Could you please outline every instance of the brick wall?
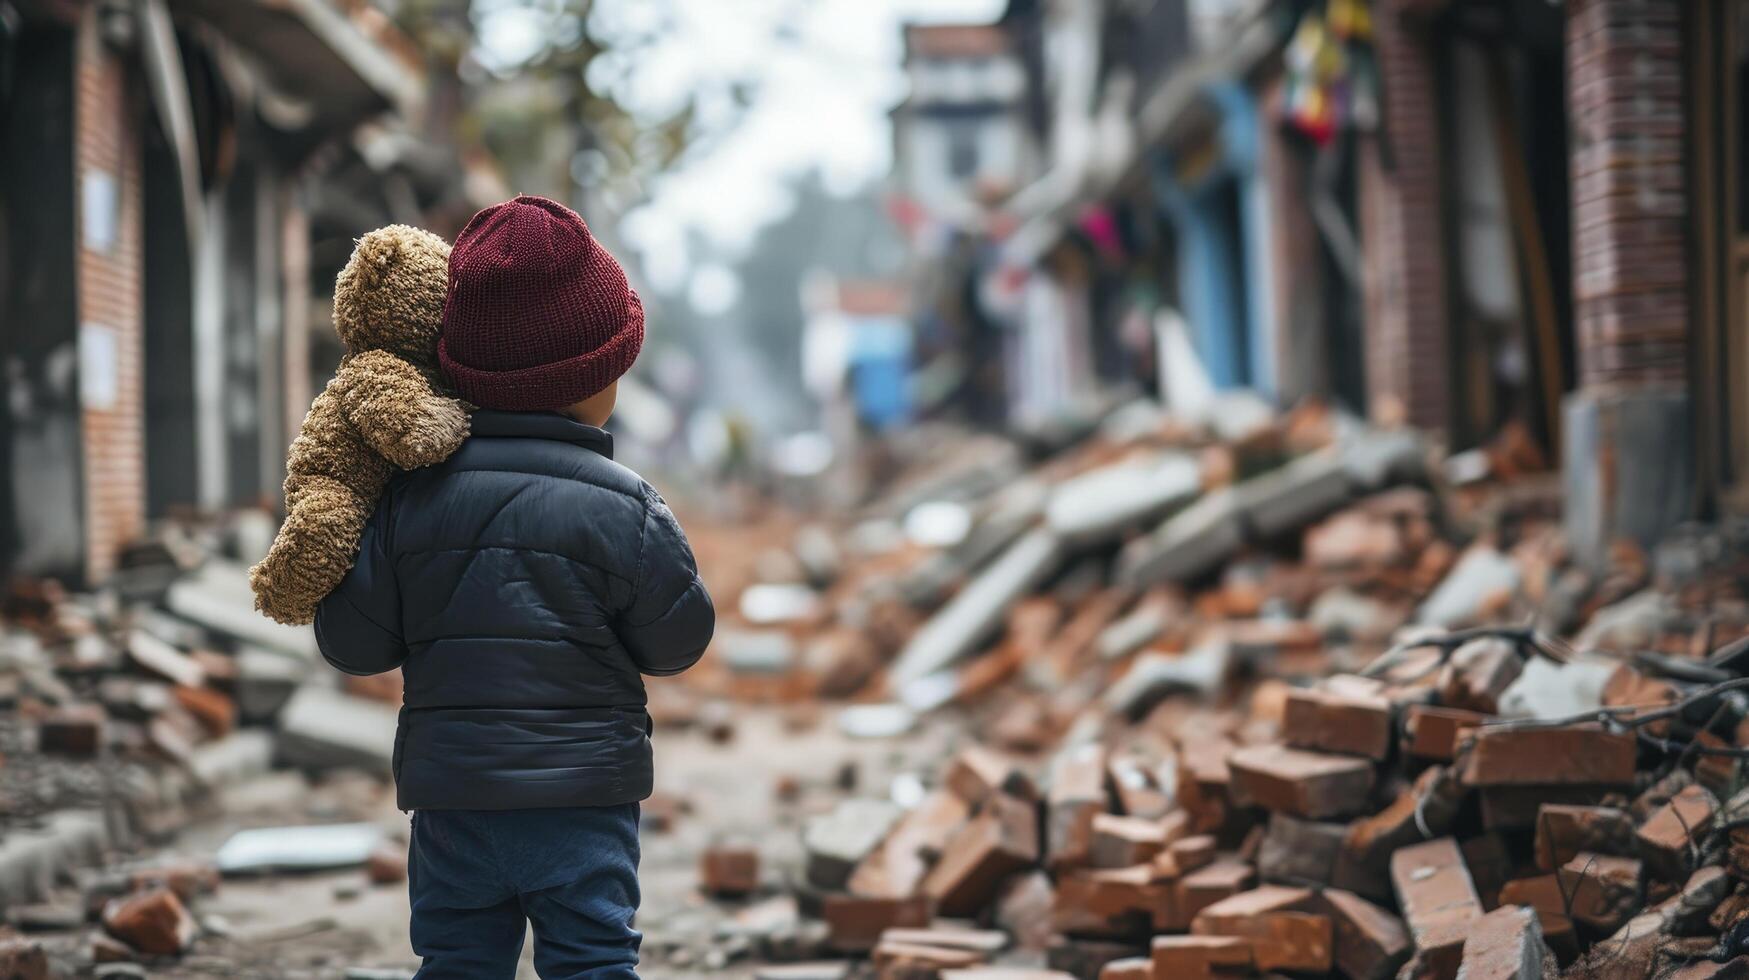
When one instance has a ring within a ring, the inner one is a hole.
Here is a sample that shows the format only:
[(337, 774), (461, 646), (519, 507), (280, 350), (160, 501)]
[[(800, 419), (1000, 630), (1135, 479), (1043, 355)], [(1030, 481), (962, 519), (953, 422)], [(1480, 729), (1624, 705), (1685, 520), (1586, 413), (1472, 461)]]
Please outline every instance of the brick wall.
[(1261, 99), (1265, 109), (1258, 114), (1259, 170), (1266, 189), (1268, 208), (1270, 290), (1273, 295), (1274, 323), (1264, 326), (1273, 330), (1274, 370), (1277, 396), (1285, 403), (1293, 403), (1308, 395), (1331, 395), (1327, 346), (1332, 325), (1326, 323), (1322, 245), (1312, 216), (1305, 160), (1279, 125), (1285, 88), (1279, 76), (1265, 83)]
[(1570, 120), (1575, 319), (1581, 386), (1684, 382), (1688, 376), (1688, 288), (1685, 249), (1686, 194), (1683, 149), (1685, 133), (1680, 5), (1666, 0), (1569, 0), (1566, 45)]
[[(108, 403), (87, 401), (82, 420), (86, 577), (99, 582), (113, 569), (118, 548), (141, 533), (145, 514), (145, 476), (142, 383), (143, 285), (141, 280), (142, 164), (139, 124), (143, 108), (125, 62), (101, 41), (95, 11), (90, 9), (80, 26), (75, 63), (75, 192), (77, 229), (76, 298), (82, 346), (81, 371), (112, 364), (103, 378), (81, 376), (82, 388)], [(113, 231), (107, 242), (87, 239), (85, 209), (105, 195), (88, 195), (86, 187), (104, 185), (106, 176), (113, 184)]]
[(1429, 41), (1416, 21), (1405, 17), (1410, 0), (1380, 0), (1376, 5), (1376, 48), (1384, 97), (1383, 134), (1362, 148), (1359, 174), (1360, 220), (1364, 259), (1366, 326), (1366, 369), (1370, 413), (1376, 418), (1438, 430), (1447, 425), (1450, 408), (1448, 369), (1448, 322), (1445, 241), (1440, 199), (1442, 158), (1434, 60)]

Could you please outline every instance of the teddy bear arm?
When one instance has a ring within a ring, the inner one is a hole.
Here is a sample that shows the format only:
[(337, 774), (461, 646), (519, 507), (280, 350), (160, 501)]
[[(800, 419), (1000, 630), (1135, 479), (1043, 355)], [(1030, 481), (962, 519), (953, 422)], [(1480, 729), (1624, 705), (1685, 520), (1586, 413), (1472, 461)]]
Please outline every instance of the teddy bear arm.
[(384, 351), (370, 351), (349, 359), (339, 372), (344, 395), (341, 404), (349, 422), (372, 449), (401, 469), (414, 469), (444, 461), (457, 450), (468, 434), (468, 414), (460, 401), (436, 393), (427, 378), (410, 363)]

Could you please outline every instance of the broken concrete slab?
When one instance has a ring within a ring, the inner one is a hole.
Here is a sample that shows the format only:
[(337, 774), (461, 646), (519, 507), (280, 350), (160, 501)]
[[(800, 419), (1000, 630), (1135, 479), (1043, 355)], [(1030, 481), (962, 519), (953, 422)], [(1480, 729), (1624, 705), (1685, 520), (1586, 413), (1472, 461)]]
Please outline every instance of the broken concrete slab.
[(1485, 544), (1478, 544), (1465, 551), (1456, 564), (1416, 611), (1416, 623), (1452, 629), (1473, 625), (1492, 608), (1502, 604), (1518, 590), (1521, 574), (1518, 564), (1505, 554)]
[(1231, 488), (1211, 491), (1166, 521), (1156, 530), (1127, 544), (1120, 553), (1117, 575), (1120, 584), (1138, 588), (1165, 582), (1181, 582), (1207, 575), (1235, 555), (1245, 543), (1245, 521), (1240, 499)]
[(1302, 456), (1277, 469), (1242, 482), (1234, 487), (1240, 498), (1239, 506), (1250, 526), (1260, 538), (1268, 540), (1296, 531), (1351, 499), (1354, 490), (1342, 458), (1334, 453), (1320, 452)]
[(734, 673), (754, 675), (781, 675), (789, 671), (796, 663), (798, 656), (797, 644), (788, 633), (777, 630), (721, 630), (713, 639), (712, 654)]
[(807, 853), (806, 877), (814, 887), (835, 891), (843, 889), (856, 867), (878, 847), (905, 813), (899, 806), (885, 800), (854, 798), (841, 801), (833, 811), (808, 820), (803, 832), (803, 845)]
[(281, 758), (292, 766), (314, 770), (351, 766), (386, 776), (390, 773), (398, 723), (398, 710), (381, 702), (352, 696), (329, 688), (307, 685), (297, 691), (280, 715), (279, 749)]
[(1166, 453), (1125, 461), (1072, 477), (1053, 489), (1045, 510), (1045, 525), (1071, 547), (1088, 547), (1116, 539), (1129, 529), (1157, 522), (1165, 515), (1195, 499), (1201, 491), (1201, 468), (1193, 457), (1182, 453)]
[(1126, 673), (1105, 692), (1105, 702), (1111, 708), (1130, 718), (1139, 718), (1166, 696), (1175, 692), (1187, 692), (1207, 696), (1216, 693), (1225, 682), (1232, 668), (1231, 646), (1224, 638), (1214, 638), (1181, 655), (1149, 651), (1137, 656)]
[(363, 866), (383, 839), (383, 829), (372, 823), (339, 824), (256, 828), (239, 831), (226, 840), (216, 853), (214, 862), (222, 875), (245, 875), (290, 870), (315, 870)]
[(1042, 529), (1028, 532), (966, 586), (941, 610), (916, 632), (894, 662), (890, 675), (892, 683), (900, 686), (939, 671), (975, 650), (1002, 625), (1003, 615), (1013, 603), (1043, 582), (1059, 565), (1065, 552), (1062, 541), (1053, 533)]
[(126, 651), (130, 659), (137, 667), (177, 685), (196, 688), (206, 683), (206, 672), (194, 658), (147, 631), (137, 629), (130, 632), (126, 641)]
[(1355, 432), (1344, 438), (1338, 449), (1345, 471), (1356, 486), (1366, 490), (1377, 490), (1397, 483), (1426, 481), (1428, 475), (1427, 448), (1419, 433), (1408, 429), (1368, 429)]
[(240, 717), (247, 723), (260, 723), (272, 720), (313, 672), (313, 666), (308, 662), (277, 651), (255, 646), (244, 646), (235, 657), (237, 672), (236, 695)]
[(1468, 980), (1553, 980), (1559, 973), (1554, 955), (1544, 941), (1538, 918), (1533, 910), (1518, 906), (1503, 906), (1478, 919), (1464, 942), (1459, 976)]
[(1602, 703), (1602, 693), (1617, 665), (1603, 660), (1577, 659), (1564, 665), (1541, 657), (1533, 657), (1525, 662), (1522, 674), (1500, 695), (1499, 704), (1501, 713), (1516, 717), (1547, 719), (1570, 717), (1594, 710)]
[(743, 619), (755, 626), (770, 626), (795, 622), (807, 619), (817, 614), (822, 600), (819, 593), (809, 586), (794, 583), (778, 582), (751, 585), (742, 592), (738, 605)]
[(307, 626), (289, 626), (278, 623), (254, 611), (246, 566), (210, 559), (200, 569), (171, 586), (166, 596), (166, 606), (175, 614), (237, 641), (273, 649), (314, 662), (319, 656), (313, 629)]
[(97, 863), (111, 844), (111, 836), (105, 816), (100, 810), (61, 810), (44, 818), (40, 827), (11, 830), (0, 841), (0, 906), (26, 903), (45, 896), (56, 880), (75, 869)]

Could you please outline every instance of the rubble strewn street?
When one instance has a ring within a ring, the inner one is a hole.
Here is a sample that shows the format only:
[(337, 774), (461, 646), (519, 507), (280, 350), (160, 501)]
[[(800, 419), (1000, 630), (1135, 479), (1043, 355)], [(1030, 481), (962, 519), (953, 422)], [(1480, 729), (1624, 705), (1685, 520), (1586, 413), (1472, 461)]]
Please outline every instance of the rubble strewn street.
[[(1372, 431), (1314, 403), (1226, 434), (1134, 403), (1114, 409), (1081, 435), (1026, 447), (938, 428), (908, 435), (901, 474), (829, 524), (765, 504), (744, 520), (688, 519), (724, 622), (710, 655), (691, 675), (650, 683), (659, 790), (644, 806), (644, 976), (1165, 978), (1275, 975), (1389, 978), (1733, 976), (1749, 967), (1749, 796), (1739, 770), (1748, 742), (1743, 529), (1686, 527), (1651, 554), (1619, 546), (1607, 567), (1587, 568), (1565, 554), (1554, 483), (1520, 458), (1446, 461), (1408, 431)], [(4, 599), (0, 878), (5, 976), (406, 977), (405, 820), (386, 783), (399, 691), (397, 678), (345, 678), (320, 663), (311, 636), (248, 614), (242, 547), (260, 536), (241, 523), (162, 532), (101, 592), (68, 595), (52, 582), (14, 581)]]

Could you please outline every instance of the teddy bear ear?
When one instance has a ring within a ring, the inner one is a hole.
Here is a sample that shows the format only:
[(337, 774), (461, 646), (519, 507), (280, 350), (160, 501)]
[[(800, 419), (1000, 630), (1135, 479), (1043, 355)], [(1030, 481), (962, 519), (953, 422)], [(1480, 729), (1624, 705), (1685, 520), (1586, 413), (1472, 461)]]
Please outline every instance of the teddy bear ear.
[(353, 253), (347, 265), (348, 281), (344, 287), (354, 291), (368, 292), (395, 285), (393, 281), (401, 269), (422, 264), (447, 266), (450, 247), (442, 238), (432, 233), (406, 225), (390, 225), (369, 232), (357, 239)]

